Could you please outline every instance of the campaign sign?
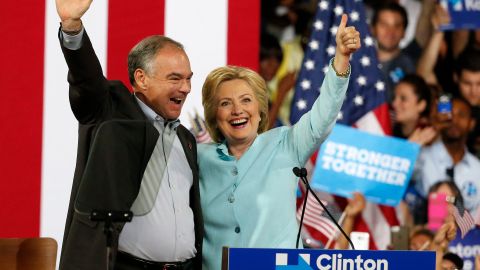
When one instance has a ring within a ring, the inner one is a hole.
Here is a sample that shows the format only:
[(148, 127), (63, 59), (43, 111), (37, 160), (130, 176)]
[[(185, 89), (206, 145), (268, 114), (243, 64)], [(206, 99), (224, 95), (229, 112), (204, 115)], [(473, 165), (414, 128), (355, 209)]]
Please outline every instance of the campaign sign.
[(452, 21), (448, 24), (440, 26), (440, 30), (463, 29), (473, 29), (480, 28), (480, 0), (440, 0), (440, 4), (448, 11)]
[(390, 251), (348, 250), (329, 250), (307, 249), (274, 249), (242, 248), (228, 248), (228, 252), (224, 252), (223, 265), (222, 270), (299, 270), (406, 270), (435, 270), (435, 253), (430, 251)]
[(398, 138), (375, 135), (342, 125), (337, 124), (328, 138), (321, 146), (317, 160), (311, 183), (311, 187), (344, 197), (351, 197), (353, 192), (358, 191), (365, 195), (366, 199), (374, 203), (396, 206), (401, 200), (410, 180), (419, 150), (419, 145)]
[(463, 259), (464, 263), (463, 270), (475, 270), (474, 260), (475, 262), (475, 256), (480, 255), (480, 228), (477, 226), (476, 228), (468, 232), (462, 240), (460, 231), (458, 231), (455, 239), (450, 243), (448, 248), (450, 252), (454, 253), (458, 255)]

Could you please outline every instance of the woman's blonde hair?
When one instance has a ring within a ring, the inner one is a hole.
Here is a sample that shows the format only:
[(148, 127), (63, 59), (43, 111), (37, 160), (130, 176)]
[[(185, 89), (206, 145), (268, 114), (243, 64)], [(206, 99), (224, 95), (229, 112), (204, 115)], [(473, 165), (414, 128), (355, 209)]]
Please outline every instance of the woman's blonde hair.
[(216, 69), (210, 72), (205, 81), (202, 88), (202, 101), (207, 129), (213, 141), (220, 142), (224, 140), (224, 137), (217, 125), (216, 117), (217, 109), (217, 104), (216, 95), (220, 85), (224, 82), (237, 79), (243, 80), (250, 86), (254, 93), (254, 95), (259, 104), (259, 112), (261, 120), (257, 132), (260, 134), (267, 130), (268, 126), (268, 93), (265, 81), (257, 73), (250, 69), (244, 67), (232, 66), (224, 66)]

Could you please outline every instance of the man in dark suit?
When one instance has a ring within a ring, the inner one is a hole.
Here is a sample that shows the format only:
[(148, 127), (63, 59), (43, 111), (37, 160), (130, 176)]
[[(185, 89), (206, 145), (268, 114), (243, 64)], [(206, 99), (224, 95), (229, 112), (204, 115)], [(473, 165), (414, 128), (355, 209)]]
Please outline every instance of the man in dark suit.
[(191, 89), (190, 81), (192, 76), (189, 60), (181, 44), (164, 36), (150, 36), (138, 43), (130, 52), (128, 58), (129, 77), (134, 91), (133, 95), (120, 81), (110, 81), (105, 78), (88, 36), (82, 25), (81, 19), (93, 0), (56, 0), (57, 10), (61, 20), (59, 39), (69, 69), (68, 80), (70, 87), (70, 102), (72, 110), (79, 123), (79, 135), (77, 160), (65, 230), (60, 265), (60, 269), (107, 269), (106, 239), (102, 222), (95, 222), (89, 219), (92, 210), (131, 211), (135, 214), (131, 223), (114, 223), (112, 228), (113, 244), (112, 252), (116, 269), (201, 269), (201, 246), (203, 235), (203, 222), (200, 208), (195, 138), (179, 122), (178, 118), (185, 100)]

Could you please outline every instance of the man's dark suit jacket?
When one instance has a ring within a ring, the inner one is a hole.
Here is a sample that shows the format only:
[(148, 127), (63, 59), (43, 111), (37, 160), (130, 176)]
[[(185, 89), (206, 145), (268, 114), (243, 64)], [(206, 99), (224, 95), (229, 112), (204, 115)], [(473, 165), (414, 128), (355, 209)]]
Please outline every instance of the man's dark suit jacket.
[[(61, 46), (69, 69), (68, 80), (70, 85), (69, 94), (72, 111), (79, 122), (79, 134), (76, 166), (67, 216), (60, 262), (60, 270), (76, 269), (101, 270), (106, 269), (106, 241), (102, 223), (93, 222), (88, 218), (92, 209), (124, 211), (129, 210), (138, 194), (143, 174), (160, 134), (153, 125), (147, 121), (135, 98), (120, 81), (108, 81), (103, 75), (101, 67), (86, 33), (84, 34), (81, 48), (77, 50), (70, 50), (64, 47), (60, 33), (59, 32)], [(195, 261), (195, 269), (201, 269), (201, 256), (203, 233), (203, 220), (201, 214), (195, 137), (181, 124), (176, 130), (190, 166), (193, 176), (193, 183), (190, 193), (190, 205), (194, 214), (196, 256)], [(124, 224), (117, 224), (114, 229), (116, 241)]]

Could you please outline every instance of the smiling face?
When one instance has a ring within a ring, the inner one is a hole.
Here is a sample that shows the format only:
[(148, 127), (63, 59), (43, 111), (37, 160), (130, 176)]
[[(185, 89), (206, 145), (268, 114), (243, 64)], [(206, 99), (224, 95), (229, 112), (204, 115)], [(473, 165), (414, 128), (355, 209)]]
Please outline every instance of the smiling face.
[(390, 10), (382, 10), (378, 15), (378, 20), (372, 28), (373, 33), (377, 40), (379, 49), (384, 51), (391, 52), (399, 49), (399, 44), (405, 33), (404, 22), (402, 15), (400, 13)]
[(246, 144), (250, 145), (257, 136), (259, 125), (261, 119), (260, 114), (259, 103), (252, 88), (250, 86), (246, 81), (239, 79), (226, 81), (220, 84), (215, 96), (217, 106), (216, 117), (217, 126), (229, 145), (233, 145)]
[(158, 114), (167, 120), (177, 119), (180, 115), (185, 100), (191, 89), (191, 78), (193, 74), (191, 70), (189, 60), (185, 52), (181, 49), (172, 45), (167, 45), (159, 50), (152, 61), (149, 70), (136, 69), (135, 74), (136, 83), (135, 90), (138, 97)]
[(395, 86), (395, 94), (394, 99), (392, 105), (395, 112), (396, 120), (398, 123), (417, 122), (420, 117), (421, 113), (425, 110), (426, 104), (425, 100), (419, 101), (415, 93), (412, 84), (401, 82)]
[(451, 121), (447, 122), (444, 129), (443, 127), (441, 130), (442, 139), (446, 142), (466, 141), (468, 135), (475, 125), (475, 121), (472, 117), (471, 113), (471, 109), (466, 101), (458, 99), (453, 99), (452, 104), (452, 116)]
[(471, 71), (463, 69), (459, 77), (459, 88), (462, 95), (472, 106), (480, 106), (480, 72)]

